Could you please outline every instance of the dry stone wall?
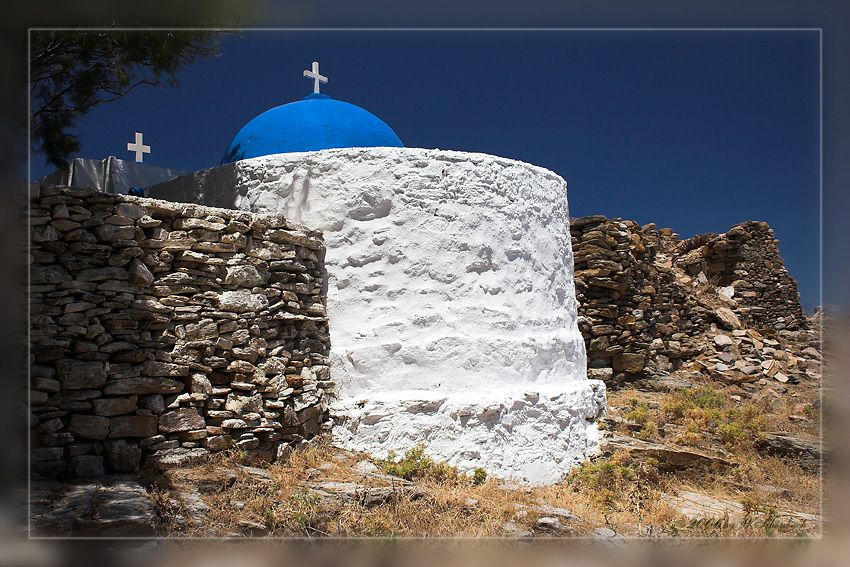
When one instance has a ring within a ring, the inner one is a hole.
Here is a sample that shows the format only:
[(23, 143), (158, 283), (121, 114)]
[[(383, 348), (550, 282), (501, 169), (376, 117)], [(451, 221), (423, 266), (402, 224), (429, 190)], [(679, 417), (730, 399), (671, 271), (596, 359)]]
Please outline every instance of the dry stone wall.
[(109, 471), (133, 471), (144, 465), (159, 469), (194, 460), (212, 451), (235, 447), (274, 459), (294, 444), (319, 432), (327, 421), (327, 403), (332, 391), (328, 362), (330, 343), (324, 296), (324, 244), (320, 233), (294, 226), (281, 217), (94, 192), (90, 190), (46, 185), (30, 198), (31, 244), (30, 326), (32, 469), (34, 477), (93, 476)]
[(751, 221), (733, 226), (727, 233), (713, 237), (704, 245), (690, 254), (677, 259), (677, 264), (681, 266), (690, 274), (704, 273), (719, 286), (733, 287), (738, 312), (753, 327), (771, 327), (777, 330), (797, 330), (807, 325), (801, 305), (796, 282), (788, 273), (779, 252), (773, 230), (765, 222)]
[(641, 226), (634, 222), (597, 215), (570, 219), (580, 329), (585, 340), (589, 376), (605, 380), (610, 386), (649, 374), (669, 372), (699, 354), (700, 342), (695, 338), (713, 328), (740, 329), (745, 325), (755, 329), (795, 330), (806, 326), (795, 282), (784, 268), (772, 230), (764, 222), (748, 222), (737, 225), (723, 235), (709, 235), (682, 243), (671, 229), (657, 229), (654, 224)]

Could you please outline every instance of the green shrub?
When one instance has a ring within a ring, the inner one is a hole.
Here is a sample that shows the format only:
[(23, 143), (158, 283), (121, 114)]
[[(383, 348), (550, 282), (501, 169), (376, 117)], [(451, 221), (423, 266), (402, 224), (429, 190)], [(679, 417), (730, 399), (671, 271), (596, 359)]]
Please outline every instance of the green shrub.
[(720, 427), (719, 434), (722, 440), (729, 446), (737, 445), (749, 441), (754, 440), (766, 427), (766, 420), (764, 416), (760, 415), (756, 407), (750, 404), (746, 404), (740, 408), (733, 408), (726, 410), (724, 417), (726, 423)]
[(632, 422), (637, 424), (642, 425), (646, 424), (650, 419), (649, 409), (646, 404), (638, 404), (632, 407), (635, 408), (626, 415), (626, 419)]
[(484, 469), (479, 467), (474, 470), (472, 477), (472, 481), (474, 485), (480, 485), (484, 483), (487, 478), (487, 474)]
[(142, 469), (140, 473), (140, 482), (148, 491), (153, 490), (163, 491), (173, 488), (173, 483), (169, 475), (165, 472), (156, 471), (152, 469)]
[(705, 386), (700, 386), (679, 391), (671, 402), (662, 406), (665, 412), (672, 422), (678, 422), (682, 420), (688, 415), (689, 411), (697, 408), (708, 411), (717, 410), (722, 406), (723, 400), (723, 394)]
[(436, 462), (424, 453), (425, 449), (424, 444), (419, 444), (406, 451), (403, 458), (398, 458), (394, 451), (390, 451), (386, 459), (377, 459), (374, 463), (386, 473), (403, 478), (407, 480), (428, 479), (440, 483), (459, 480), (461, 476), (456, 467), (451, 466), (444, 462)]
[(319, 496), (311, 493), (306, 489), (302, 488), (290, 496), (289, 505), (289, 519), (298, 526), (303, 527), (309, 526), (312, 522), (316, 511), (316, 507), (320, 500)]
[(817, 422), (820, 418), (819, 412), (809, 403), (804, 405), (803, 410), (804, 414), (812, 421)]
[(654, 422), (647, 420), (644, 424), (638, 435), (640, 439), (644, 440), (648, 440), (654, 437), (657, 431), (657, 428)]

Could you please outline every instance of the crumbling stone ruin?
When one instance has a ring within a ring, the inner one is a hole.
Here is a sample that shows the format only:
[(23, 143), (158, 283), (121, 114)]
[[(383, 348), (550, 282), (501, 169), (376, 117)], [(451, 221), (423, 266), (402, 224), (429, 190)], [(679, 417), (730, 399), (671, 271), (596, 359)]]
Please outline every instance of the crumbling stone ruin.
[(796, 283), (784, 267), (773, 232), (766, 223), (752, 221), (736, 225), (723, 235), (706, 234), (681, 242), (672, 230), (597, 215), (570, 219), (580, 328), (586, 343), (589, 376), (613, 384), (675, 369), (700, 354), (698, 337), (712, 329), (740, 330), (744, 327), (772, 332), (806, 329), (807, 324), (799, 300)]
[(325, 250), (321, 234), (295, 226), (277, 215), (264, 215), (95, 192), (91, 190), (46, 185), (30, 199), (31, 244), (30, 327), (32, 473), (34, 477), (97, 476), (107, 471), (136, 471), (141, 465), (159, 469), (195, 460), (211, 452), (233, 447), (258, 453), (271, 460), (289, 451), (289, 446), (318, 434), (327, 420), (327, 399), (333, 387), (328, 370), (329, 334), (323, 291)]

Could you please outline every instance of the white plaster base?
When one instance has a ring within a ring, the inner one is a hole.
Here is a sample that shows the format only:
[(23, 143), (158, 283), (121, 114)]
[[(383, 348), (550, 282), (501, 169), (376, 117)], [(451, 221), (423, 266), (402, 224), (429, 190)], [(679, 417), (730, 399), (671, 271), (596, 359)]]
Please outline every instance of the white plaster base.
[(347, 398), (332, 405), (331, 410), (337, 423), (333, 430), (335, 439), (349, 449), (363, 451), (383, 459), (391, 449), (399, 454), (420, 443), (426, 444), (426, 453), (437, 460), (444, 460), (465, 472), (481, 466), (491, 475), (537, 484), (546, 484), (558, 481), (573, 467), (598, 450), (599, 438), (596, 424), (587, 420), (598, 418), (605, 406), (605, 385), (596, 379), (556, 387), (473, 391), (449, 394), (420, 390), (394, 391)]

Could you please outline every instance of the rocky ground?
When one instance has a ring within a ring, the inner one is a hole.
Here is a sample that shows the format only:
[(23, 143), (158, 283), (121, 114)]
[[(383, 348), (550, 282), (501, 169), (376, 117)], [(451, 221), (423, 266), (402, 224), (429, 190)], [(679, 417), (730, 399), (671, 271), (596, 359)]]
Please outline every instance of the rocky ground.
[(414, 451), (386, 463), (334, 447), (327, 439), (316, 438), (272, 466), (252, 459), (237, 449), (190, 466), (129, 476), (79, 480), (72, 483), (32, 482), (32, 535), (61, 536), (212, 536), (235, 537), (286, 536), (318, 538), (330, 536), (443, 536), (528, 538), (584, 536), (603, 539), (616, 546), (622, 537), (725, 536), (817, 536), (821, 529), (821, 458), (828, 458), (819, 441), (822, 422), (819, 320), (814, 319), (810, 330), (769, 333), (745, 329), (730, 331), (711, 329), (699, 342), (700, 355), (670, 374), (648, 376), (609, 391), (607, 416), (599, 424), (605, 431), (601, 454), (550, 487), (533, 487), (462, 473)]

